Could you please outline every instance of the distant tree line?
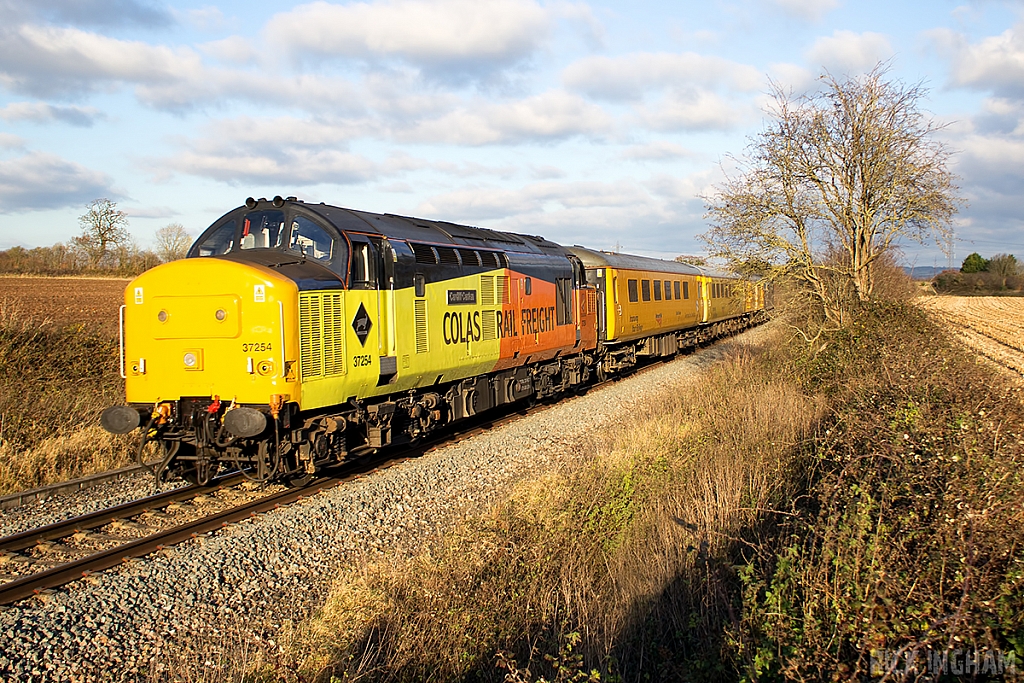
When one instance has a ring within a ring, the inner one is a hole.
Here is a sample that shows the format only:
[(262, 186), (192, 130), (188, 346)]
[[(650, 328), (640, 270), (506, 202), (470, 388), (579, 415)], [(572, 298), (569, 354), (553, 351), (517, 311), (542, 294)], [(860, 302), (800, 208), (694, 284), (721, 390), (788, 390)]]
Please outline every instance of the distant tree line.
[(932, 281), (937, 292), (956, 294), (1009, 294), (1024, 293), (1024, 266), (1011, 254), (999, 253), (987, 259), (975, 252), (965, 258), (959, 271), (948, 270), (941, 273)]
[(156, 248), (152, 250), (140, 248), (128, 231), (128, 215), (117, 208), (116, 203), (103, 197), (89, 203), (79, 221), (81, 233), (65, 243), (59, 242), (49, 247), (22, 248), (14, 247), (0, 253), (0, 272), (25, 274), (58, 275), (92, 274), (131, 277), (162, 263), (184, 257), (193, 238), (180, 223), (172, 223), (155, 231)]

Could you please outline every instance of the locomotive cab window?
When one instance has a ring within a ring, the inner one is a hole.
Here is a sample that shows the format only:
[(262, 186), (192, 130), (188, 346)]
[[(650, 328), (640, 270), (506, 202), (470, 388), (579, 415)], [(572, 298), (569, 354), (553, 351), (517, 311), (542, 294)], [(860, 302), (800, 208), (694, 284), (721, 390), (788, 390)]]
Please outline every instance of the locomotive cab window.
[(246, 214), (243, 223), (240, 244), (240, 249), (277, 248), (281, 246), (285, 225), (284, 212), (271, 210), (269, 211), (257, 211)]
[(532, 277), (524, 277), (524, 293), (528, 296), (532, 295)]
[(325, 230), (306, 217), (300, 216), (295, 216), (291, 225), (291, 233), (289, 239), (289, 248), (302, 254), (306, 257), (326, 262), (331, 261), (334, 255), (335, 245), (334, 241)]
[(208, 235), (202, 238), (192, 250), (189, 256), (196, 256), (203, 257), (224, 254), (232, 250), (234, 243), (236, 224), (234, 219), (229, 219), (211, 230)]
[(354, 289), (374, 289), (376, 285), (375, 260), (371, 243), (353, 240), (351, 258), (349, 288)]

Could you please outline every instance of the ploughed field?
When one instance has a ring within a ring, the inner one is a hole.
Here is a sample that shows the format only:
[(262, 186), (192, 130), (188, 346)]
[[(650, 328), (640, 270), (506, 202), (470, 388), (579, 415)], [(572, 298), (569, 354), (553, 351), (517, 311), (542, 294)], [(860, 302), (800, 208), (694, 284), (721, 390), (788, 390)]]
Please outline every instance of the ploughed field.
[(118, 335), (119, 308), (123, 301), (123, 292), (129, 280), (121, 279), (61, 277), (4, 276), (0, 280), (0, 302), (21, 317), (39, 321), (47, 320), (59, 326), (82, 325), (114, 337)]
[(949, 325), (960, 339), (970, 347), (991, 360), (1024, 376), (1024, 298), (1018, 297), (979, 296), (938, 296), (918, 299), (919, 304), (932, 315)]

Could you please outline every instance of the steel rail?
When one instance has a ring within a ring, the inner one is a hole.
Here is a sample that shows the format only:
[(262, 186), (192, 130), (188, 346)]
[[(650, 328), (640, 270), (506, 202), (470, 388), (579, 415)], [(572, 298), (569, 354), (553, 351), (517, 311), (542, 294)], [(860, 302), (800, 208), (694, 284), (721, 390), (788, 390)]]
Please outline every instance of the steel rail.
[(76, 533), (101, 527), (111, 523), (165, 507), (173, 503), (189, 500), (201, 495), (237, 484), (244, 479), (239, 472), (216, 478), (207, 486), (186, 486), (64, 520), (4, 537), (0, 539), (0, 551), (15, 552), (30, 548), (39, 543), (68, 537)]

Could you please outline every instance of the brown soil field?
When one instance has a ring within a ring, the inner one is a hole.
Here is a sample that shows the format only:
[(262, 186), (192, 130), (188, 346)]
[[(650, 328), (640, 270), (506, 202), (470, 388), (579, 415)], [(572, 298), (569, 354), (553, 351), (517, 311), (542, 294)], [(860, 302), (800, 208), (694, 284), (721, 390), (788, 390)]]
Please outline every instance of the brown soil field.
[(10, 308), (18, 315), (38, 320), (47, 320), (63, 326), (80, 324), (113, 336), (118, 336), (119, 308), (123, 302), (123, 291), (130, 280), (93, 278), (20, 276), (0, 276), (0, 304)]
[(934, 296), (917, 299), (918, 303), (933, 316), (947, 324), (966, 345), (990, 360), (1014, 372), (1019, 378), (1024, 377), (1024, 298), (991, 296)]

